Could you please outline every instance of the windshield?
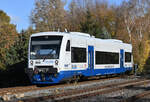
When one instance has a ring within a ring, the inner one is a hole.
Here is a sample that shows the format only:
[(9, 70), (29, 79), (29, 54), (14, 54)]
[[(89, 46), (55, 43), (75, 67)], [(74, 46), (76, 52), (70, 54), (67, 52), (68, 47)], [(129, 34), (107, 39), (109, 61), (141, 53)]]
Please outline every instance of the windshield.
[(62, 36), (41, 36), (37, 37), (32, 37), (31, 40), (30, 56), (31, 59), (58, 59), (59, 57), (60, 48), (62, 39)]

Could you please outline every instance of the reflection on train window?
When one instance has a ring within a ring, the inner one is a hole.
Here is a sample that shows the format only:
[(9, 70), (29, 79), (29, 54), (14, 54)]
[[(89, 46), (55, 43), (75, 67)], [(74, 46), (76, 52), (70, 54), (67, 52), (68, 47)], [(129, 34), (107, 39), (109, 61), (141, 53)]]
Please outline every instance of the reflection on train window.
[(96, 60), (96, 64), (119, 64), (119, 53), (106, 52), (96, 51), (96, 54), (95, 57), (96, 55), (95, 60)]
[(62, 38), (62, 36), (39, 36), (37, 37), (32, 37), (31, 40), (31, 44), (30, 48), (31, 46), (30, 51), (31, 51), (30, 54), (31, 52), (30, 57), (32, 59), (58, 59), (59, 57), (60, 49)]
[(86, 64), (86, 48), (85, 48), (71, 47), (71, 62), (76, 63), (84, 63), (85, 62)]
[(129, 52), (125, 52), (125, 62), (131, 62), (131, 58), (132, 54)]

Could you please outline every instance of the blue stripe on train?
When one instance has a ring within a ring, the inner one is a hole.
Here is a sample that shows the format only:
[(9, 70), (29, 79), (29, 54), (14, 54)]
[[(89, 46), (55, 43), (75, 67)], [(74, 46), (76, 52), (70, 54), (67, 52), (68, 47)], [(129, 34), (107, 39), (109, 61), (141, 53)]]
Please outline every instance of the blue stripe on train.
[(94, 69), (80, 70), (66, 71), (60, 71), (57, 77), (56, 78), (52, 77), (51, 77), (47, 75), (45, 79), (48, 80), (52, 79), (52, 81), (43, 81), (42, 83), (40, 75), (37, 75), (33, 76), (33, 79), (39, 80), (37, 81), (32, 81), (33, 84), (52, 84), (59, 83), (61, 80), (65, 79), (70, 78), (75, 75), (91, 76), (102, 75), (111, 74), (115, 74), (122, 73), (129, 70), (133, 70), (132, 69), (131, 67), (127, 68), (113, 68), (109, 69), (111, 68), (107, 69)]

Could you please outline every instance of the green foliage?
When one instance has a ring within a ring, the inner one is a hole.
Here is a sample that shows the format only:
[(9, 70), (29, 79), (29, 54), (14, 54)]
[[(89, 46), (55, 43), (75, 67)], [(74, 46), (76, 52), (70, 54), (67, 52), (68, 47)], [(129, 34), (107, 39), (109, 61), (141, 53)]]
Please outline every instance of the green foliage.
[(7, 14), (2, 11), (0, 11), (0, 70), (2, 70), (6, 69), (6, 65), (7, 67), (6, 63), (9, 61), (7, 61), (7, 57), (6, 55), (11, 46), (13, 46), (18, 36), (17, 37), (16, 26), (12, 24), (10, 24), (10, 18), (11, 17), (7, 16)]
[(22, 61), (27, 60), (27, 47), (28, 49), (27, 44), (28, 44), (27, 39), (25, 35), (26, 34), (21, 33), (23, 34), (18, 34), (18, 38), (14, 45), (10, 47), (11, 48), (7, 51), (6, 56), (7, 60), (6, 65), (9, 66), (13, 65), (14, 64)]
[(22, 31), (19, 35), (16, 30), (16, 26), (12, 24), (10, 24), (10, 18), (5, 12), (1, 11), (0, 12), (0, 70), (8, 70), (10, 66), (14, 65), (15, 64), (23, 61), (27, 61), (27, 58), (28, 44), (30, 34), (34, 32), (34, 31), (30, 26), (27, 31), (22, 30)]
[(101, 26), (101, 24), (99, 24), (99, 21), (93, 17), (89, 9), (86, 11), (86, 18), (84, 22), (81, 22), (81, 32), (89, 33), (90, 34), (98, 38), (103, 38), (104, 39), (111, 38), (109, 33), (108, 33), (106, 28)]
[(28, 55), (27, 56), (28, 52), (28, 48), (29, 36), (35, 31), (31, 28), (29, 28), (29, 29), (25, 31), (23, 29), (19, 35), (18, 33), (18, 38), (14, 45), (9, 48), (11, 49), (7, 50), (6, 56), (7, 60), (6, 64), (8, 67), (13, 65), (14, 64), (24, 61), (27, 63), (27, 59)]
[(86, 13), (86, 18), (84, 22), (81, 22), (81, 32), (83, 32), (88, 33), (97, 37), (98, 35), (98, 34), (102, 33), (101, 29), (100, 29), (98, 24), (97, 23), (95, 19), (94, 21), (94, 18), (92, 16), (90, 10), (89, 12), (89, 8)]

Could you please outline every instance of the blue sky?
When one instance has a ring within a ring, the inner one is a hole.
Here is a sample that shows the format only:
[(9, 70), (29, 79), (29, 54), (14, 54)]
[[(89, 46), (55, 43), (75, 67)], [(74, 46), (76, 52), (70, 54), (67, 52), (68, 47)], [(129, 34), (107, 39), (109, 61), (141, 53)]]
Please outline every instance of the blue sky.
[[(36, 0), (0, 0), (0, 10), (2, 10), (8, 14), (11, 18), (11, 23), (15, 24), (17, 26), (17, 30), (20, 32), (23, 29), (27, 29), (29, 27), (30, 23), (29, 17), (31, 13), (31, 11), (34, 7), (34, 1)], [(123, 0), (109, 0), (107, 1), (111, 4), (116, 4), (116, 5), (120, 4)], [(72, 0), (66, 0), (69, 2)]]

